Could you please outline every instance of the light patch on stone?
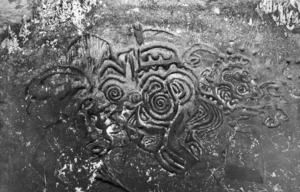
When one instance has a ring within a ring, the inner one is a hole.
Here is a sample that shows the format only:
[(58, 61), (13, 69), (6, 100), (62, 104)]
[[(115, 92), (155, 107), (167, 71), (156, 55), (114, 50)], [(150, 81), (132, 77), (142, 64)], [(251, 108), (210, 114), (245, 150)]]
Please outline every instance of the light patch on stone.
[(274, 186), (273, 187), (274, 192), (283, 192), (283, 191), (279, 183), (278, 183)]
[(300, 99), (300, 96), (295, 95), (294, 93), (290, 93), (290, 96), (296, 99)]
[(132, 9), (132, 11), (137, 13), (140, 12), (139, 8), (136, 8)]
[(271, 175), (271, 177), (277, 177), (276, 173), (274, 171)]
[(117, 128), (118, 128), (116, 124), (112, 124), (106, 128), (108, 129), (106, 130), (107, 134), (113, 134)]
[(69, 127), (70, 130), (74, 133), (76, 133), (76, 131), (74, 127)]
[[(292, 30), (299, 25), (300, 21), (299, 13), (300, 11), (300, 4), (298, 1), (294, 0), (290, 0), (290, 2), (278, 2), (274, 0), (262, 0), (257, 7), (257, 10), (266, 14), (270, 14), (272, 18), (275, 22), (277, 26), (286, 26), (287, 30)], [(291, 10), (291, 6), (298, 9), (298, 11)]]
[(90, 183), (88, 187), (85, 189), (88, 190), (92, 187), (92, 185), (95, 181), (96, 176), (97, 176), (96, 172), (100, 167), (104, 165), (103, 161), (101, 160), (98, 162), (94, 162), (90, 163), (91, 166), (90, 173), (92, 173), (91, 177), (89, 179)]
[(219, 154), (215, 152), (211, 155), (218, 157), (219, 155)]
[(71, 163), (70, 162), (69, 167), (71, 172), (73, 172), (73, 167), (75, 166)]
[(71, 23), (78, 29), (78, 33), (80, 34), (84, 31), (86, 26), (83, 24), (87, 24), (83, 21), (85, 21), (86, 14), (90, 12), (93, 6), (97, 6), (97, 4), (98, 0), (86, 0), (81, 3), (79, 0), (63, 0), (61, 1), (56, 1), (52, 2), (46, 1), (47, 2), (42, 2), (41, 6), (39, 10), (39, 17), (38, 17), (34, 19), (34, 23), (38, 23), (41, 24), (41, 29), (51, 30), (54, 31), (60, 27), (62, 23), (70, 22)]
[(75, 192), (84, 192), (81, 187), (75, 187)]
[(58, 171), (58, 175), (61, 176), (65, 176), (65, 170), (67, 169), (67, 165), (66, 164), (63, 166), (64, 167), (59, 170)]
[(101, 160), (98, 162), (92, 162), (91, 165), (93, 170), (97, 170), (95, 169), (99, 168), (104, 165), (103, 161)]
[(220, 14), (220, 9), (217, 7), (213, 7), (212, 11), (216, 14)]
[(97, 176), (95, 172), (94, 172), (90, 178), (89, 179), (89, 180), (91, 184), (95, 182), (95, 180), (96, 176)]
[(251, 26), (253, 26), (253, 23), (252, 18), (250, 18), (248, 24)]
[(152, 176), (151, 178), (150, 176), (146, 182), (150, 182), (152, 180)]
[[(175, 173), (167, 172), (167, 173), (169, 177), (173, 177), (177, 175)], [(163, 170), (165, 169), (160, 169)]]
[(254, 140), (251, 145), (250, 148), (252, 149), (257, 146), (259, 146), (259, 142), (255, 137)]
[(18, 38), (17, 40), (17, 35), (12, 31), (10, 26), (8, 26), (8, 34), (10, 35), (1, 42), (1, 46), (0, 47), (3, 48), (7, 48), (9, 54), (19, 50), (21, 50), (20, 46), (19, 48)]
[(111, 125), (112, 122), (111, 121), (109, 118), (107, 118), (104, 123), (105, 123), (106, 127), (107, 126)]
[[(32, 6), (30, 2), (32, 2), (33, 1), (25, 0), (19, 0), (15, 1), (9, 0), (1, 0), (0, 12), (0, 16), (1, 20), (0, 22), (1, 24), (6, 23), (19, 23), (24, 15), (32, 15)], [(1, 34), (1, 30), (0, 32)]]
[(22, 24), (19, 34), (18, 33), (19, 38), (21, 38), (22, 43), (24, 43), (28, 41), (29, 40), (28, 38), (31, 33), (30, 29), (29, 31), (30, 24), (31, 26), (31, 23), (26, 21), (26, 15), (24, 15), (22, 19)]
[(27, 148), (29, 145), (30, 147), (31, 142), (30, 141), (26, 143)]

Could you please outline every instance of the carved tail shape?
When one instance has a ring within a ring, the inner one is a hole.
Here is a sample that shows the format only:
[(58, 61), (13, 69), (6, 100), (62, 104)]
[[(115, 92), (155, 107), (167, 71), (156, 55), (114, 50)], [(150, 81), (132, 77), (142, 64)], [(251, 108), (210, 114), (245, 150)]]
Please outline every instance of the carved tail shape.
[(202, 100), (199, 103), (198, 111), (194, 114), (194, 115), (188, 122), (188, 129), (190, 130), (194, 130), (199, 131), (203, 133), (206, 133), (215, 129), (221, 126), (223, 122), (223, 115), (221, 110), (212, 104), (209, 103)]
[(185, 139), (185, 142), (186, 146), (192, 155), (198, 160), (200, 160), (201, 156), (202, 155), (204, 150), (202, 145), (201, 143), (201, 139), (205, 134), (218, 128), (222, 125), (223, 121), (223, 116), (221, 110), (216, 107), (213, 105), (204, 101), (200, 101), (198, 109), (194, 116), (189, 120), (187, 124), (188, 126), (187, 135)]

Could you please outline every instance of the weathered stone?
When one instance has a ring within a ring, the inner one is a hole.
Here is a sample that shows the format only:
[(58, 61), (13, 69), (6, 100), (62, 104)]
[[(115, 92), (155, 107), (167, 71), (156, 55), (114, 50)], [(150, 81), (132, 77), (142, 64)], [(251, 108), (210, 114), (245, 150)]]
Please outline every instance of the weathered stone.
[[(299, 103), (299, 66), (298, 1), (263, 0), (259, 1), (172, 1), (92, 1), (51, 0), (32, 3), (32, 15), (31, 19), (8, 20), (3, 23), (19, 23), (19, 25), (5, 25), (1, 36), (0, 59), (0, 191), (8, 192), (13, 191), (150, 191), (217, 191), (299, 191)], [(23, 5), (26, 1), (13, 1), (6, 6)]]

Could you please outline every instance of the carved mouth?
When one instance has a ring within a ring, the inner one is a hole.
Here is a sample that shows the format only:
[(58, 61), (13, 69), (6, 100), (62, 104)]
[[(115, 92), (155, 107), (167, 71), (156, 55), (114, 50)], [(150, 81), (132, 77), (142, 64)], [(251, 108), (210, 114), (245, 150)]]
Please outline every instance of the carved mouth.
[(201, 98), (206, 101), (212, 103), (216, 105), (220, 105), (221, 104), (217, 98), (216, 98), (212, 95), (208, 95), (201, 93), (200, 94)]
[(121, 115), (116, 115), (118, 114), (113, 115), (107, 114), (102, 113), (101, 115), (100, 113), (100, 117), (102, 121), (102, 125), (103, 123), (105, 126), (105, 131), (107, 135), (112, 136), (117, 134), (124, 130), (125, 129), (124, 123), (125, 125), (126, 119)]
[(109, 136), (110, 135), (116, 134), (123, 130), (120, 125), (117, 124), (117, 123), (113, 123), (106, 128), (106, 132)]
[(97, 116), (99, 117), (95, 116), (92, 119), (93, 122), (91, 126), (88, 126), (89, 138), (89, 142), (87, 145), (93, 155), (96, 156), (101, 157), (105, 155), (116, 146), (124, 146), (127, 142), (128, 139), (125, 131), (125, 127), (122, 122), (122, 121), (117, 120), (113, 114), (113, 116), (109, 113), (102, 112)]
[(300, 99), (300, 90), (298, 89), (292, 89), (294, 90), (290, 91), (290, 94), (293, 98)]
[(237, 105), (238, 101), (237, 99), (232, 99), (234, 100), (228, 101), (226, 103), (227, 107), (231, 110), (234, 110)]

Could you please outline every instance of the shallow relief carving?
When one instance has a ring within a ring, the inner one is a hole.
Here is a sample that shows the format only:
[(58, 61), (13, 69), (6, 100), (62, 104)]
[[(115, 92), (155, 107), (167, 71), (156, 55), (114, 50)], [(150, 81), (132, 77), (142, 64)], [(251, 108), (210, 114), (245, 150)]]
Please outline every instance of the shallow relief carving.
[[(115, 51), (109, 43), (97, 36), (88, 34), (79, 38), (72, 43), (67, 54), (68, 61), (65, 65), (55, 66), (41, 73), (31, 81), (26, 89), (26, 97), (28, 101), (27, 111), (30, 116), (41, 111), (46, 107), (53, 109), (58, 119), (51, 120), (45, 117), (51, 126), (56, 123), (70, 120), (75, 116), (80, 116), (85, 122), (88, 140), (87, 145), (93, 157), (101, 159), (116, 147), (125, 147), (131, 142), (142, 150), (151, 153), (162, 168), (171, 173), (182, 174), (198, 162), (207, 154), (204, 142), (206, 135), (229, 124), (231, 126), (238, 126), (240, 121), (256, 116), (260, 117), (263, 125), (269, 128), (277, 127), (283, 122), (289, 119), (284, 110), (283, 97), (278, 91), (278, 85), (274, 82), (257, 83), (252, 67), (252, 60), (241, 50), (237, 53), (230, 52), (222, 53), (218, 49), (206, 44), (196, 44), (189, 48), (181, 55), (176, 46), (172, 44), (159, 41), (145, 42), (139, 31), (135, 31), (138, 44), (121, 51)], [(109, 173), (108, 169), (103, 166), (99, 171), (100, 179), (111, 182), (126, 189), (122, 184)], [(196, 74), (194, 69), (202, 72)]]
[[(214, 63), (210, 62), (211, 67), (205, 67), (202, 71), (199, 83), (200, 89), (199, 89), (201, 96), (211, 101), (221, 108), (224, 114), (231, 115), (233, 111), (238, 111), (239, 117), (234, 117), (237, 118), (246, 119), (255, 116), (259, 116), (266, 127), (271, 128), (278, 127), (282, 122), (290, 120), (284, 109), (285, 104), (287, 103), (283, 95), (279, 90), (279, 84), (275, 82), (271, 81), (260, 83), (257, 82), (257, 77), (253, 65), (252, 60), (244, 54), (240, 54), (246, 50), (242, 49), (239, 53), (232, 53), (230, 49), (226, 54), (219, 54), (218, 58)], [(215, 57), (215, 52), (210, 52)], [(199, 51), (200, 49), (194, 51)]]

